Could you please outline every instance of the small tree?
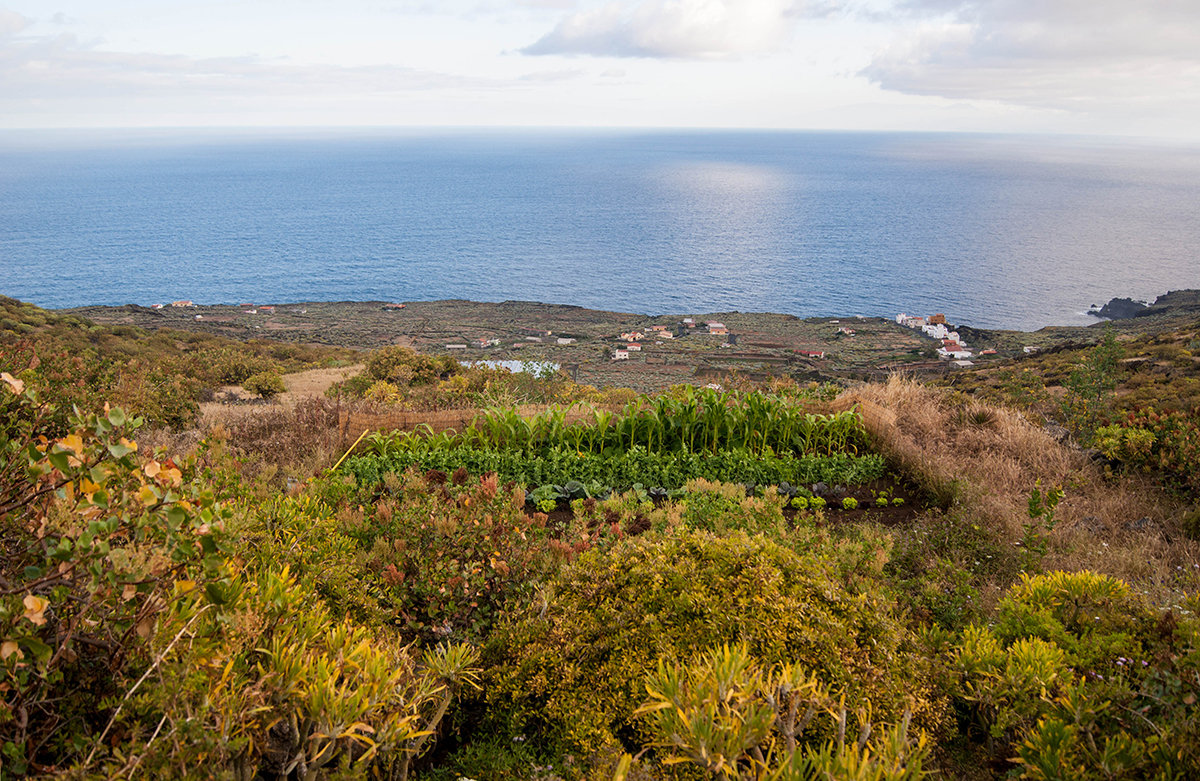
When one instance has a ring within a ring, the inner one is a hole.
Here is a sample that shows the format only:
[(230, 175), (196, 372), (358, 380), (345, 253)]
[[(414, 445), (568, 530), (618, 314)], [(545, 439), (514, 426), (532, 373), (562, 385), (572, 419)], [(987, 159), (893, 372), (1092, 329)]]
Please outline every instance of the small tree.
[(1090, 445), (1097, 429), (1111, 421), (1112, 403), (1120, 374), (1120, 361), (1124, 355), (1124, 348), (1117, 342), (1113, 329), (1108, 326), (1102, 341), (1088, 353), (1076, 366), (1064, 384), (1067, 391), (1061, 402), (1065, 425), (1082, 445)]
[(243, 388), (258, 395), (265, 400), (271, 400), (277, 395), (286, 391), (286, 387), (281, 377), (276, 373), (272, 371), (258, 373), (248, 378), (243, 384)]

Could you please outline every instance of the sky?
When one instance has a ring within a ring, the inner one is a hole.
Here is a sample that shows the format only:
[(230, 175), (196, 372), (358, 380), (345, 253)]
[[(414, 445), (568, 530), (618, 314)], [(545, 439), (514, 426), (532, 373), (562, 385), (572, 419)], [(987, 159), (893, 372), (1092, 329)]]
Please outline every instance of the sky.
[(337, 0), (0, 0), (0, 128), (403, 126), (693, 127), (1076, 133), (1200, 141), (1200, 0)]

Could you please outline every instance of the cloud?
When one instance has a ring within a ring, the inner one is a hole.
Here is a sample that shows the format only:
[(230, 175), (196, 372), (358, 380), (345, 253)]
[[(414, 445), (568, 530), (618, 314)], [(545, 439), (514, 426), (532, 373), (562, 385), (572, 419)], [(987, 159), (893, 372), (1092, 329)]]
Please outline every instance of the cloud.
[(4, 9), (0, 9), (0, 38), (17, 34), (24, 30), (31, 24), (32, 21), (15, 12)]
[(788, 39), (797, 20), (801, 17), (829, 13), (834, 4), (811, 5), (795, 0), (643, 0), (637, 3), (610, 2), (599, 7), (581, 10), (564, 17), (549, 33), (521, 51), (532, 56), (552, 54), (685, 59), (726, 59), (777, 48)]
[(535, 72), (523, 75), (518, 77), (518, 81), (529, 82), (539, 82), (543, 83), (554, 82), (567, 81), (576, 79), (583, 75), (584, 71), (580, 69), (563, 69), (565, 70), (543, 71)]
[(1090, 111), (1119, 106), (1148, 109), (1183, 104), (1200, 105), (1200, 5), (1192, 0), (910, 0), (895, 8), (901, 31), (886, 49), (879, 52), (861, 74), (884, 88), (905, 93), (963, 99), (982, 99), (1043, 108)]
[(196, 58), (174, 55), (102, 51), (72, 35), (64, 34), (26, 38), (0, 35), (0, 82), (5, 102), (17, 100), (155, 98), (287, 96), (322, 95), (385, 95), (402, 92), (443, 89), (473, 89), (498, 86), (498, 82), (444, 74), (392, 65), (346, 67), (333, 65), (295, 65), (263, 61), (255, 57)]

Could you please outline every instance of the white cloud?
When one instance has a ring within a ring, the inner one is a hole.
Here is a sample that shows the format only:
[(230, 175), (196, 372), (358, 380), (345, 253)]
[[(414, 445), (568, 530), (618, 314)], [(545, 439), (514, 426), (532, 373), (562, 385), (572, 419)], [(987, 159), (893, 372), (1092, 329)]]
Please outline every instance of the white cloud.
[(582, 69), (562, 69), (564, 70), (542, 71), (529, 73), (518, 77), (518, 81), (547, 83), (574, 80), (585, 74)]
[(321, 94), (380, 95), (410, 91), (496, 87), (497, 81), (451, 75), (391, 65), (345, 66), (319, 64), (295, 65), (264, 61), (254, 57), (197, 58), (178, 55), (102, 51), (68, 34), (41, 37), (0, 36), (0, 77), (6, 102), (26, 100), (124, 98), (251, 97), (256, 95), (297, 96)]
[[(798, 18), (812, 14), (815, 9), (792, 0), (643, 0), (637, 3), (610, 2), (599, 7), (581, 10), (564, 17), (549, 33), (521, 51), (534, 55), (553, 54), (690, 59), (725, 59), (778, 48), (788, 39)], [(821, 12), (825, 14), (832, 5), (821, 5)]]
[(1114, 110), (1161, 110), (1174, 106), (1200, 107), (1200, 3), (1190, 0), (911, 0), (897, 7), (902, 27), (890, 46), (877, 54), (861, 74), (888, 90), (961, 99), (983, 99), (1036, 107), (1084, 111)]
[(19, 33), (28, 27), (32, 21), (15, 12), (4, 9), (0, 9), (0, 38), (13, 35)]

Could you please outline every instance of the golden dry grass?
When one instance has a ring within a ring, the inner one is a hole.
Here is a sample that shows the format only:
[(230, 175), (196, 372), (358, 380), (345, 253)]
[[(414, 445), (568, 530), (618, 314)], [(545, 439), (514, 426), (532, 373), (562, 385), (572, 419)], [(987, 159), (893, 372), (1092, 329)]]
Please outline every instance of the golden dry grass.
[(955, 503), (952, 511), (966, 513), (972, 522), (983, 525), (1003, 543), (1014, 545), (1022, 538), (1030, 493), (1039, 479), (1044, 487), (1061, 485), (1066, 493), (1058, 509), (1059, 524), (1049, 536), (1050, 549), (1042, 565), (1048, 569), (1089, 569), (1120, 577), (1137, 585), (1156, 603), (1176, 604), (1183, 591), (1200, 587), (1200, 545), (1186, 538), (1178, 528), (1186, 503), (1139, 476), (1108, 475), (1085, 454), (1061, 444), (1016, 411), (967, 400), (944, 389), (936, 389), (898, 375), (884, 383), (861, 386), (847, 393), (843, 401), (867, 401), (895, 414), (895, 425), (880, 424), (878, 415), (867, 417), (867, 424), (883, 451), (906, 474), (931, 492)]

